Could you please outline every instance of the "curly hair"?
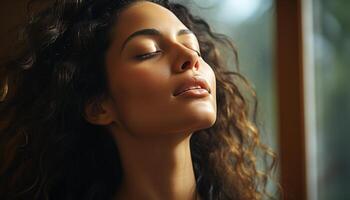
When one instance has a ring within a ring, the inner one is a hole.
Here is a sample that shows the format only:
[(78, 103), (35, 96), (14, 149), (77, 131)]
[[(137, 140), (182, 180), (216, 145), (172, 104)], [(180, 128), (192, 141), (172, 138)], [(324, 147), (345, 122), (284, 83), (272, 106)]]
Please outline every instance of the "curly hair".
[[(31, 16), (18, 38), (19, 51), (0, 65), (0, 199), (111, 199), (123, 177), (120, 159), (116, 145), (103, 127), (90, 124), (84, 118), (84, 107), (88, 102), (100, 97), (107, 89), (105, 69), (97, 66), (105, 66), (105, 54), (111, 42), (111, 30), (119, 13), (138, 0), (55, 0), (43, 10)], [(257, 200), (274, 197), (267, 191), (267, 186), (278, 163), (276, 154), (266, 145), (261, 142), (256, 122), (257, 98), (247, 79), (239, 73), (237, 52), (234, 46), (226, 36), (213, 32), (208, 24), (202, 19), (192, 15), (185, 6), (165, 0), (150, 0), (173, 12), (198, 38), (203, 59), (213, 68), (216, 77), (217, 89), (217, 119), (213, 127), (195, 132), (191, 137), (190, 146), (196, 180), (197, 191), (204, 200)], [(238, 71), (230, 71), (228, 63), (224, 59), (223, 52), (229, 48)], [(263, 168), (259, 168), (259, 157), (263, 162)]]

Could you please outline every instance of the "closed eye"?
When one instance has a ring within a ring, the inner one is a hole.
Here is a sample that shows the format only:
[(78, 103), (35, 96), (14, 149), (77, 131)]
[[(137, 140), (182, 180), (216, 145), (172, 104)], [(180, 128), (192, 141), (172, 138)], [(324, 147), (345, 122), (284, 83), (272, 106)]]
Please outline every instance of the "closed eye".
[(197, 54), (199, 57), (202, 57), (201, 52), (195, 49), (193, 49)]
[(186, 46), (186, 47), (196, 52), (199, 57), (201, 57), (201, 53), (200, 50), (196, 50), (199, 49), (197, 47), (193, 47), (193, 45), (189, 44), (184, 46)]
[(149, 59), (161, 53), (162, 51), (160, 50), (156, 50), (158, 51), (148, 53), (135, 56), (136, 59), (140, 60), (144, 60)]

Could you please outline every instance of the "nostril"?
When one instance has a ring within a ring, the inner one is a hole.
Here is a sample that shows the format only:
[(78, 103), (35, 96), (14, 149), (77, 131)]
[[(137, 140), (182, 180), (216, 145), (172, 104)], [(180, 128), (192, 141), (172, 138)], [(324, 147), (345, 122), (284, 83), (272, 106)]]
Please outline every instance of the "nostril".
[(184, 62), (181, 68), (181, 69), (185, 69), (192, 63), (190, 61), (186, 61), (185, 64)]

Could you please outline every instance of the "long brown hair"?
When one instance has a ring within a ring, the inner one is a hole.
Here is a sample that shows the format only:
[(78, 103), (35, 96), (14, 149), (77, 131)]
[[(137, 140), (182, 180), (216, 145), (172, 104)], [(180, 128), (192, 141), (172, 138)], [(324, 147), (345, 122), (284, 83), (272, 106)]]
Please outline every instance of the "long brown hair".
[[(39, 13), (32, 16), (19, 37), (20, 51), (0, 66), (0, 88), (2, 100), (0, 106), (0, 199), (111, 199), (122, 179), (123, 174), (116, 145), (103, 128), (86, 122), (84, 118), (84, 104), (106, 93), (107, 88), (104, 68), (98, 66), (105, 66), (104, 56), (111, 40), (110, 31), (119, 13), (137, 0), (58, 0)], [(262, 144), (256, 122), (257, 98), (248, 81), (237, 71), (232, 71), (224, 58), (223, 53), (228, 50), (232, 52), (231, 56), (237, 61), (237, 51), (231, 42), (223, 35), (214, 33), (203, 19), (193, 16), (185, 6), (165, 0), (152, 0), (170, 10), (198, 37), (203, 58), (215, 71), (217, 86), (217, 102), (218, 114), (216, 123), (210, 128), (194, 132), (190, 143), (198, 191), (203, 200), (258, 200), (272, 197), (266, 189), (277, 165), (277, 155), (267, 146)], [(264, 163), (263, 167), (259, 167), (258, 162)], [(238, 68), (238, 62), (232, 64)]]

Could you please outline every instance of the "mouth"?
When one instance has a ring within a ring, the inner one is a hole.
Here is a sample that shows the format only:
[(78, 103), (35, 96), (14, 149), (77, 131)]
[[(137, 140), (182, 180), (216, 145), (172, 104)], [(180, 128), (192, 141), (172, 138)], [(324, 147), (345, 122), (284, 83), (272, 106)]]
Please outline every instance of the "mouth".
[(176, 97), (180, 96), (187, 97), (205, 97), (209, 95), (210, 94), (208, 90), (200, 88), (193, 88), (195, 89), (190, 89), (180, 93), (181, 94), (176, 95)]
[(174, 96), (178, 96), (184, 94), (201, 95), (206, 94), (211, 94), (211, 91), (208, 82), (203, 78), (199, 76), (194, 76), (186, 80), (175, 90), (174, 95)]

